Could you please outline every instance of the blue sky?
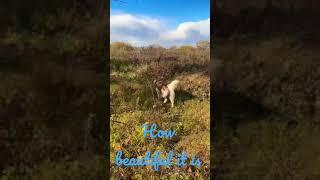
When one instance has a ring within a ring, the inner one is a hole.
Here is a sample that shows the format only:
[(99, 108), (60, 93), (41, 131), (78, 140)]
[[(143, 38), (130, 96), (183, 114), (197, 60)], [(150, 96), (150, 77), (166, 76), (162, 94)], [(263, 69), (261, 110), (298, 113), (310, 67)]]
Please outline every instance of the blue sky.
[(127, 42), (138, 46), (154, 44), (159, 44), (164, 46), (183, 45), (193, 45), (200, 40), (209, 40), (210, 24), (210, 0), (130, 0), (110, 0), (111, 14), (110, 18), (111, 32), (111, 42), (118, 41)]

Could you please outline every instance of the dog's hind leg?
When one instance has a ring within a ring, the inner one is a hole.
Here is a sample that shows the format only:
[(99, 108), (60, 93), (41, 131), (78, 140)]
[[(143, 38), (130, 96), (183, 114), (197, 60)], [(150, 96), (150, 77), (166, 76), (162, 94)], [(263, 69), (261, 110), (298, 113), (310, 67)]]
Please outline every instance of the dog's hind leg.
[(174, 105), (175, 93), (170, 93), (170, 97), (169, 98), (171, 103), (171, 107), (174, 107)]

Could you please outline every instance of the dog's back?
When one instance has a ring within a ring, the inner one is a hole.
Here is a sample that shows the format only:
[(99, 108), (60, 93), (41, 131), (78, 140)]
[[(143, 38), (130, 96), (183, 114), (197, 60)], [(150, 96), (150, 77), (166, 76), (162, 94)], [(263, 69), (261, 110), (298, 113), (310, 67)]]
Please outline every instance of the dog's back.
[(167, 85), (168, 89), (171, 89), (169, 90), (173, 91), (179, 86), (177, 85), (181, 82), (179, 80), (175, 80), (173, 81), (169, 84)]

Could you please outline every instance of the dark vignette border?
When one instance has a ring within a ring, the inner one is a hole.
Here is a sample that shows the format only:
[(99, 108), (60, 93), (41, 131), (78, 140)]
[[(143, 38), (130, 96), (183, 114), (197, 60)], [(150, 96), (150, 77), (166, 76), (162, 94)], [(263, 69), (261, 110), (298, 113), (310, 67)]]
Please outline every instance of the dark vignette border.
[(215, 177), (213, 169), (214, 165), (213, 157), (215, 156), (214, 152), (214, 148), (215, 140), (218, 128), (219, 122), (221, 122), (221, 112), (219, 108), (220, 108), (220, 99), (215, 90), (213, 84), (214, 75), (213, 68), (213, 64), (214, 60), (213, 56), (214, 50), (214, 40), (215, 28), (214, 28), (216, 23), (215, 18), (216, 6), (216, 2), (215, 0), (211, 0), (210, 3), (210, 64), (209, 68), (210, 76), (210, 179), (212, 179)]
[(106, 151), (106, 175), (109, 180), (110, 176), (110, 0), (107, 0), (107, 8), (106, 6), (107, 12), (107, 19), (106, 28), (107, 32), (105, 37), (106, 37), (104, 46), (105, 56), (104, 58), (106, 63), (105, 65), (106, 73), (106, 98), (106, 117), (105, 116), (106, 124), (106, 133), (105, 131), (106, 139), (106, 143), (105, 147)]

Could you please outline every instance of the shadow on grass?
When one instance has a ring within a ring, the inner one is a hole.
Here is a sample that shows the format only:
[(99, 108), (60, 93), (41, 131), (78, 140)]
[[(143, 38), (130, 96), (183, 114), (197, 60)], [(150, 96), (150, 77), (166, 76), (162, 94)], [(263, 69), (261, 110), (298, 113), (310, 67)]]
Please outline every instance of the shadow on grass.
[(193, 99), (195, 96), (188, 92), (183, 90), (178, 90), (175, 92), (176, 96), (176, 100), (178, 103), (182, 103), (182, 104), (186, 101)]

